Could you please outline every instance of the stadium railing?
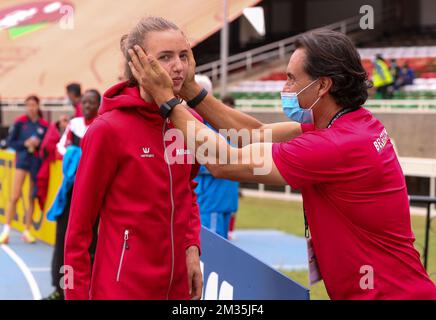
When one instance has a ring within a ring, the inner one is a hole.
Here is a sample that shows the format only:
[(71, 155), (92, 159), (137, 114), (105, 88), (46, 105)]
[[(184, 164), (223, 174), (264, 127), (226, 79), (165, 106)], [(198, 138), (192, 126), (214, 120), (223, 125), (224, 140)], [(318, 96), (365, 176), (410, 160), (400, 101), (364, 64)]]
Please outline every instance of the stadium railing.
[(418, 203), (425, 204), (426, 206), (427, 211), (426, 216), (425, 235), (424, 252), (423, 251), (424, 265), (424, 266), (427, 271), (428, 265), (428, 261), (429, 241), (431, 225), (431, 222), (433, 218), (431, 215), (432, 208), (432, 204), (436, 204), (436, 197), (432, 197), (422, 196), (410, 195), (409, 198), (410, 203)]
[[(423, 99), (419, 100), (409, 99), (401, 99), (383, 100), (371, 99), (366, 102), (364, 106), (375, 112), (387, 112), (391, 111), (399, 112), (403, 111), (407, 112), (414, 111), (423, 111), (436, 112), (436, 99)], [(252, 99), (248, 96), (243, 99), (236, 99), (236, 106), (244, 111), (269, 112), (277, 112), (282, 110), (280, 97), (272, 98), (273, 92), (271, 96), (266, 99)], [(278, 93), (273, 95), (279, 95)]]
[[(227, 69), (229, 73), (242, 70), (248, 71), (252, 69), (253, 65), (275, 59), (284, 59), (291, 53), (294, 51), (294, 43), (298, 35), (296, 35), (267, 45), (231, 56), (228, 59), (228, 64)], [(361, 30), (359, 22), (360, 22), (361, 16), (357, 15), (350, 18), (328, 25), (322, 27), (322, 29), (328, 29), (341, 32), (345, 34), (352, 32)], [(197, 67), (197, 72), (211, 78), (213, 82), (216, 82), (219, 78), (221, 66), (221, 61), (217, 60)], [(394, 12), (391, 8), (387, 8), (384, 10), (375, 14), (375, 23), (382, 21), (385, 23), (394, 18)]]

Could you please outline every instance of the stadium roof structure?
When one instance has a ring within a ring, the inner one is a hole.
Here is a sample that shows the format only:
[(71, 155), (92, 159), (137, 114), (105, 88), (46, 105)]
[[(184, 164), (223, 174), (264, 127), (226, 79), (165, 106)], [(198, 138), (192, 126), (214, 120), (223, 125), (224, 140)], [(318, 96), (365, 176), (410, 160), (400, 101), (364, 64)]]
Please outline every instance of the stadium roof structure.
[[(120, 50), (120, 37), (131, 29), (140, 18), (148, 15), (161, 16), (178, 24), (188, 37), (192, 45), (199, 43), (222, 28), (223, 6), (222, 0), (185, 0), (181, 1), (167, 0), (92, 0), (39, 1), (31, 0), (2, 0), (0, 4), (0, 96), (4, 98), (24, 97), (30, 93), (36, 93), (44, 97), (59, 97), (64, 95), (65, 85), (70, 82), (80, 82), (84, 88), (95, 88), (104, 90), (118, 81), (123, 72), (122, 56)], [(242, 14), (243, 9), (257, 4), (260, 0), (231, 0), (229, 4), (229, 21), (234, 20)]]

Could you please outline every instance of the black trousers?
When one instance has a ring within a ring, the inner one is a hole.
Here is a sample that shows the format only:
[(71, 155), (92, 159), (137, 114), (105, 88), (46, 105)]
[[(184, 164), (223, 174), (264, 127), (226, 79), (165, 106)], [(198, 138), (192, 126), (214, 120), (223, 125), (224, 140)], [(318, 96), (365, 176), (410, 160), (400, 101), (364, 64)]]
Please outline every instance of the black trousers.
[[(67, 196), (67, 203), (62, 215), (59, 216), (57, 220), (55, 245), (53, 253), (51, 270), (52, 276), (52, 284), (58, 291), (62, 292), (63, 290), (60, 285), (60, 282), (64, 274), (60, 272), (61, 268), (64, 264), (64, 251), (65, 237), (68, 224), (73, 189), (72, 187)], [(99, 219), (97, 219), (93, 229), (93, 237), (92, 242), (89, 248), (89, 253), (91, 257), (91, 269), (92, 265), (96, 248), (98, 227)]]
[(391, 99), (393, 96), (392, 92), (393, 88), (392, 84), (388, 84), (390, 85), (385, 85), (378, 88), (377, 87), (377, 92), (379, 92), (382, 97), (382, 99)]

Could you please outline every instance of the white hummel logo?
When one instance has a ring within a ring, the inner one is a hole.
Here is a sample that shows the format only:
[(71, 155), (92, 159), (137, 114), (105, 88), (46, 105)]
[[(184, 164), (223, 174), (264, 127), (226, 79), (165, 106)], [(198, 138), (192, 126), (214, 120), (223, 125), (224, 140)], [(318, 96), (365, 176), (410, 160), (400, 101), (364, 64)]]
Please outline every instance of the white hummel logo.
[(152, 158), (156, 155), (153, 154), (150, 154), (150, 148), (143, 147), (142, 150), (143, 154), (139, 155), (143, 158)]

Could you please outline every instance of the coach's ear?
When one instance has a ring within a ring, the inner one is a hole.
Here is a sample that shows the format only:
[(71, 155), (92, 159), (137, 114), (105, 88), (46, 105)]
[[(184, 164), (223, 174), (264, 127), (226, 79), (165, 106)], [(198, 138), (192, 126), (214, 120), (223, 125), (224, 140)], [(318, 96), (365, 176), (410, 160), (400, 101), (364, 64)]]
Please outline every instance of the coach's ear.
[(320, 77), (319, 80), (319, 97), (322, 97), (328, 94), (333, 84), (333, 82), (331, 78), (329, 77)]

